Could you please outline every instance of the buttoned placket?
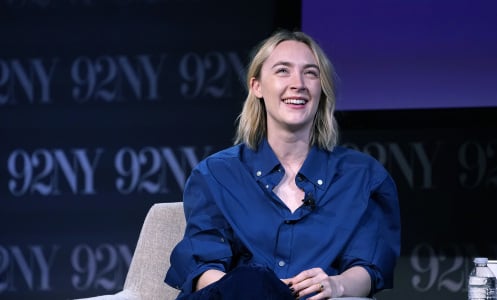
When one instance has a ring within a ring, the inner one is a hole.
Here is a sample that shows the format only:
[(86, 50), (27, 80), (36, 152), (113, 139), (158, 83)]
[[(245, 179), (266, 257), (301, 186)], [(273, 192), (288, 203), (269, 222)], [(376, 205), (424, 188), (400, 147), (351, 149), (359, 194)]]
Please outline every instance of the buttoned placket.
[[(283, 176), (281, 168), (280, 168), (271, 173), (264, 176), (261, 171), (256, 172), (256, 176), (260, 178), (262, 184), (272, 199), (280, 203), (282, 220), (277, 232), (274, 251), (274, 269), (279, 276), (285, 277), (289, 275), (288, 271), (291, 265), (292, 251), (294, 244), (299, 242), (294, 237), (295, 226), (298, 226), (298, 221), (308, 214), (310, 211), (306, 208), (302, 207), (293, 213), (290, 212), (284, 205), (278, 197), (272, 190), (277, 183), (281, 180)], [(306, 193), (314, 194), (315, 188), (313, 184), (308, 181), (302, 174), (298, 174), (296, 178), (297, 185)], [(317, 183), (319, 186), (322, 181)]]

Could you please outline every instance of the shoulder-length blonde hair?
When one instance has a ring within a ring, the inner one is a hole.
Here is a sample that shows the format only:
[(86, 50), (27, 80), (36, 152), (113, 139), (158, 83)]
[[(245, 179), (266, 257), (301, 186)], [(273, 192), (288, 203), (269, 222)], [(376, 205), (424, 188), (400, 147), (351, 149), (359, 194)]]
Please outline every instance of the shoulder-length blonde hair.
[(263, 101), (255, 96), (251, 91), (250, 84), (251, 78), (255, 78), (259, 79), (261, 70), (263, 64), (270, 55), (277, 45), (284, 41), (292, 40), (304, 43), (311, 49), (317, 61), (320, 72), (320, 79), (322, 91), (317, 112), (314, 118), (310, 139), (310, 145), (316, 145), (321, 148), (331, 151), (338, 141), (338, 128), (336, 120), (334, 116), (335, 104), (335, 74), (333, 66), (320, 46), (309, 36), (303, 32), (282, 30), (275, 33), (268, 38), (262, 41), (255, 51), (251, 61), (248, 67), (246, 81), (248, 93), (241, 112), (237, 119), (238, 125), (234, 141), (235, 144), (244, 143), (254, 150), (267, 134), (267, 130), (266, 109)]

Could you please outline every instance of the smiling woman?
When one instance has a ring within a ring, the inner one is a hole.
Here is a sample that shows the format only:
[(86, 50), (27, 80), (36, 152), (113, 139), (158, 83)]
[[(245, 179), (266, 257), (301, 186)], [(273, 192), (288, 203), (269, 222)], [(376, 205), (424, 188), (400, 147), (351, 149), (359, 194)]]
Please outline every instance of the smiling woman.
[(195, 167), (186, 183), (183, 200), (187, 223), (184, 237), (175, 247), (171, 256), (171, 264), (164, 282), (181, 290), (178, 300), (205, 300), (220, 296), (229, 299), (329, 299), (333, 297), (361, 297), (370, 296), (393, 285), (393, 273), (400, 250), (400, 216), (395, 182), (378, 161), (363, 153), (337, 145), (338, 132), (334, 114), (335, 101), (333, 68), (331, 63), (311, 37), (301, 32), (278, 31), (262, 42), (256, 50), (249, 66), (246, 81), (248, 92), (240, 117), (234, 146), (210, 155)]
[(266, 109), (267, 117), (267, 129), (268, 134), (277, 134), (279, 131), (278, 127), (287, 127), (291, 128), (292, 133), (297, 135), (301, 134), (307, 138), (311, 128), (318, 106), (321, 94), (319, 71), (317, 64), (316, 59), (310, 49), (305, 44), (295, 41), (284, 41), (275, 47), (273, 51), (264, 64), (258, 77), (252, 77), (250, 83), (254, 95), (262, 100)]

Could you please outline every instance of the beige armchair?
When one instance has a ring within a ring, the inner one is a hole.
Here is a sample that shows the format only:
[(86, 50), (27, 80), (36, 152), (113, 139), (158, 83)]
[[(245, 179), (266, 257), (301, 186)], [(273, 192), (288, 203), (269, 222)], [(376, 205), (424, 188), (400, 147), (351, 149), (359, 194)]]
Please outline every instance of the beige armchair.
[(79, 299), (92, 300), (153, 300), (157, 299), (166, 300), (172, 300), (176, 298), (179, 291), (167, 285), (164, 281), (166, 272), (169, 267), (169, 257), (173, 248), (179, 241), (183, 237), (185, 225), (185, 221), (182, 202), (175, 202), (173, 203), (157, 203), (152, 206), (147, 214), (143, 224), (124, 284), (123, 290), (115, 294)]
[[(165, 300), (174, 300), (177, 296), (179, 291), (167, 285), (164, 281), (165, 274), (170, 264), (169, 257), (173, 248), (183, 236), (185, 227), (185, 221), (182, 202), (176, 202), (172, 203), (157, 203), (152, 206), (146, 216), (137, 243), (124, 284), (123, 290), (115, 294), (98, 296), (89, 298), (81, 298), (78, 300), (154, 300), (158, 299)], [(370, 298), (340, 298), (341, 300), (366, 299)]]

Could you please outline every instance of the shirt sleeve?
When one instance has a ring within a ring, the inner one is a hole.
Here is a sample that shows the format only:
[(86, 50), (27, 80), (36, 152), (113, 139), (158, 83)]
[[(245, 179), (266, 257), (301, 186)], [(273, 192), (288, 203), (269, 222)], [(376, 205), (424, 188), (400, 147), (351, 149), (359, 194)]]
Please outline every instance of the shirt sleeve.
[(388, 174), (383, 182), (374, 189), (371, 197), (374, 204), (374, 209), (377, 213), (379, 221), (376, 244), (374, 248), (373, 263), (382, 275), (382, 281), (376, 282), (376, 286), (382, 289), (393, 287), (394, 270), (396, 265), (397, 260), (400, 255), (401, 232), (399, 203), (396, 189), (392, 178)]
[(230, 243), (232, 235), (229, 226), (214, 200), (222, 195), (216, 189), (217, 184), (212, 178), (203, 164), (194, 169), (185, 186), (183, 201), (187, 225), (183, 239), (173, 249), (170, 259), (171, 265), (166, 275), (165, 282), (171, 286), (181, 290), (185, 294), (191, 293), (194, 289), (194, 283), (198, 276), (209, 269), (216, 269), (226, 272), (231, 262), (232, 253)]
[(340, 262), (341, 267), (341, 271), (357, 265), (364, 267), (371, 277), (371, 295), (381, 290), (393, 287), (394, 270), (398, 258), (400, 254), (400, 212), (396, 187), (394, 181), (386, 171), (383, 171), (374, 175), (367, 189), (369, 192), (369, 198), (367, 209), (362, 218), (360, 223), (357, 228), (353, 241)]

